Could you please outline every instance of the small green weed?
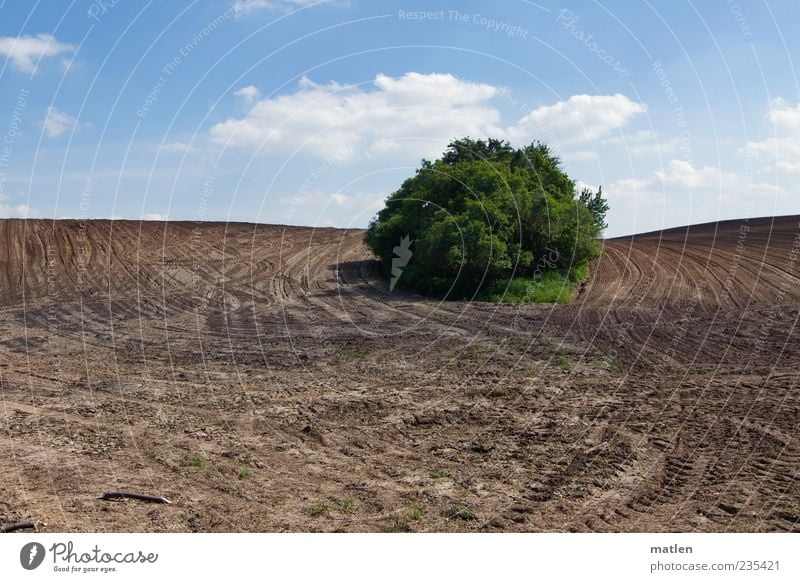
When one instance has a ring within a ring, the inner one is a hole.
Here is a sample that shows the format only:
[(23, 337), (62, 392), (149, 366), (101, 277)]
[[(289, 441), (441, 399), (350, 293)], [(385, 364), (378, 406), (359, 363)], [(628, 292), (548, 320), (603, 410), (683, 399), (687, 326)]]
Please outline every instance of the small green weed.
[(329, 514), (329, 509), (327, 505), (323, 502), (319, 502), (314, 504), (309, 507), (308, 512), (311, 517), (317, 517)]
[(420, 508), (413, 504), (409, 504), (406, 508), (406, 513), (409, 519), (413, 521), (417, 521), (421, 520), (424, 515), (424, 511)]

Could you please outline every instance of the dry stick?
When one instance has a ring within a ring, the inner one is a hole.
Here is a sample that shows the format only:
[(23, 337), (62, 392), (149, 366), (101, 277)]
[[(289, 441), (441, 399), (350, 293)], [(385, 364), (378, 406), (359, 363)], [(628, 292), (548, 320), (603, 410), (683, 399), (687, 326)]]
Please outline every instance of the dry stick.
[(109, 500), (129, 498), (151, 503), (170, 504), (171, 502), (164, 497), (147, 495), (130, 492), (116, 491), (102, 493), (100, 500)]
[(35, 529), (36, 527), (35, 522), (21, 522), (19, 523), (14, 523), (5, 525), (0, 528), (0, 533), (9, 533), (20, 530), (25, 529)]

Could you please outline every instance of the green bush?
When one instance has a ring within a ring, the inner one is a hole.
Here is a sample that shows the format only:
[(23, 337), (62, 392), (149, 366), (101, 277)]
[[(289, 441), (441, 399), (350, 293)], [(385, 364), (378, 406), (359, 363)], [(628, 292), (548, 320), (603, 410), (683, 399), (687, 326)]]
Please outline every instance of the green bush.
[[(388, 198), (385, 206), (369, 226), (365, 241), (380, 260), (392, 290), (395, 285), (435, 296), (454, 298), (495, 298), (504, 296), (501, 289), (510, 283), (514, 291), (503, 301), (526, 295), (532, 300), (557, 301), (569, 300), (574, 282), (588, 275), (587, 263), (600, 255), (599, 237), (603, 229), (607, 206), (600, 192), (583, 191), (576, 195), (574, 182), (560, 169), (558, 160), (543, 143), (535, 143), (517, 150), (501, 140), (476, 141), (466, 138), (451, 143), (442, 158), (433, 162), (424, 160), (414, 176), (408, 179)], [(542, 290), (528, 294), (531, 284)]]

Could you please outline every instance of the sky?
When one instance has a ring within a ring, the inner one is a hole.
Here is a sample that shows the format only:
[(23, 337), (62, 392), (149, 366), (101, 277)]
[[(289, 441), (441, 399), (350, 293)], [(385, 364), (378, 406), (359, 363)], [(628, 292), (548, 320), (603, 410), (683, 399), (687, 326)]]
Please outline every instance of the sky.
[(427, 159), (436, 159), (455, 137), (500, 138), (519, 146), (538, 140), (550, 145), (577, 186), (602, 187), (610, 205), (607, 237), (717, 220), (800, 213), (800, 88), (795, 62), (800, 55), (800, 3), (751, 1), (533, 2), (526, 0), (483, 1), (235, 0), (176, 2), (101, 0), (0, 2), (0, 217), (89, 218), (240, 221), (314, 226), (365, 227), (389, 195)]

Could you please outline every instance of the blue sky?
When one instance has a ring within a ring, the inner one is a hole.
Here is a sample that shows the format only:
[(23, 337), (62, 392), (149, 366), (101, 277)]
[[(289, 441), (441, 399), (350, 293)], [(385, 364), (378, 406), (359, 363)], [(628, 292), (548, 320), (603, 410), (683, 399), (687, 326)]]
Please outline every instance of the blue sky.
[(518, 145), (541, 139), (557, 150), (570, 176), (581, 184), (602, 185), (611, 204), (608, 237), (725, 218), (800, 213), (796, 181), (800, 176), (800, 92), (795, 64), (800, 48), (793, 26), (800, 21), (798, 2), (556, 2), (367, 2), (363, 0), (229, 0), (196, 2), (62, 1), (0, 2), (0, 216), (252, 221), (304, 225), (365, 226), (388, 194), (416, 169), (421, 158), (434, 158), (455, 137), (503, 137)]

